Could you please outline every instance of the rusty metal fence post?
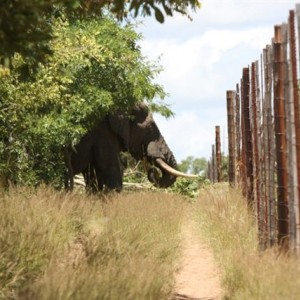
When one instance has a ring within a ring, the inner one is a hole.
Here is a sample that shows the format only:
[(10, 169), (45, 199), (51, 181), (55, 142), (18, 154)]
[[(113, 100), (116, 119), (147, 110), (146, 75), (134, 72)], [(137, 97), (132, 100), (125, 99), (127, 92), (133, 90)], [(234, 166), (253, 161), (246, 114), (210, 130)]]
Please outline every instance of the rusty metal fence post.
[(254, 194), (253, 193), (253, 180), (254, 182), (253, 173), (253, 164), (252, 141), (252, 132), (251, 128), (250, 109), (250, 81), (249, 68), (243, 68), (243, 75), (242, 82), (243, 80), (242, 90), (243, 96), (242, 96), (244, 112), (243, 112), (244, 134), (245, 132), (244, 140), (245, 144), (246, 172), (246, 195), (249, 206), (253, 207)]
[[(296, 49), (295, 26), (295, 13), (292, 9), (289, 13), (289, 31), (289, 42), (290, 70), (291, 78), (292, 82), (290, 84), (291, 94), (290, 96), (292, 100), (291, 101), (293, 105), (293, 110), (294, 115), (293, 117), (295, 134), (296, 162), (296, 169), (294, 170), (297, 180), (295, 184), (297, 185), (293, 202), (293, 212), (295, 232), (293, 233), (294, 243), (294, 247), (298, 252), (300, 248), (300, 223), (299, 225), (300, 212), (299, 211), (300, 207), (299, 203), (300, 199), (300, 125), (299, 96), (299, 92), (297, 76), (297, 62)], [(298, 17), (298, 24), (300, 20)], [(298, 11), (300, 8), (298, 5)]]
[(286, 135), (285, 116), (284, 93), (284, 77), (285, 75), (284, 70), (282, 40), (282, 30), (281, 26), (275, 26), (274, 49), (274, 108), (275, 128), (276, 146), (277, 168), (277, 209), (278, 218), (277, 222), (278, 226), (278, 244), (284, 249), (288, 250), (289, 246), (289, 242), (288, 238), (289, 236), (288, 203), (288, 187), (287, 164), (287, 160), (286, 153), (287, 155)]
[(216, 180), (217, 176), (216, 173), (217, 175), (217, 171), (216, 156), (215, 145), (212, 145), (211, 162), (211, 178), (212, 182), (216, 183), (214, 182), (218, 181)]
[(239, 164), (239, 167), (241, 175), (241, 184), (242, 192), (245, 197), (247, 197), (247, 173), (246, 152), (246, 142), (245, 125), (245, 121), (244, 116), (245, 106), (243, 86), (243, 79), (241, 79), (241, 86), (240, 109), (241, 117), (240, 115), (241, 121), (241, 125), (240, 123), (241, 129), (241, 160)]
[(222, 164), (221, 147), (220, 130), (220, 126), (215, 126), (215, 141), (216, 157), (217, 175), (217, 182), (221, 182), (222, 180)]
[(231, 187), (235, 187), (235, 173), (236, 153), (236, 145), (235, 147), (236, 137), (235, 132), (236, 132), (235, 128), (234, 107), (235, 92), (233, 91), (227, 91), (226, 98), (227, 96), (227, 108), (228, 140), (228, 150), (229, 156), (228, 175), (229, 183)]
[(257, 114), (257, 84), (256, 79), (257, 75), (256, 64), (253, 62), (251, 65), (251, 84), (250, 82), (251, 90), (251, 114), (252, 118), (251, 122), (252, 126), (252, 140), (253, 150), (252, 148), (253, 156), (252, 164), (253, 166), (253, 187), (254, 191), (253, 195), (254, 199), (258, 222), (259, 233), (263, 232), (262, 231), (261, 213), (260, 192), (260, 166), (259, 159), (258, 138), (259, 140), (258, 133), (259, 133), (258, 128), (258, 122), (259, 117)]
[(273, 70), (272, 47), (268, 44), (263, 52), (264, 68), (264, 83), (265, 87), (264, 92), (263, 107), (263, 126), (264, 164), (263, 162), (264, 170), (264, 190), (265, 212), (264, 221), (265, 235), (268, 247), (276, 244), (276, 227), (275, 204), (275, 159), (274, 155), (275, 147), (275, 135), (273, 123), (272, 104), (272, 76)]
[(234, 108), (235, 114), (235, 121), (236, 139), (236, 143), (235, 141), (236, 147), (236, 167), (235, 165), (236, 171), (236, 184), (240, 182), (241, 177), (239, 165), (240, 165), (242, 160), (241, 155), (241, 128), (240, 105), (240, 95), (239, 84), (237, 84), (236, 86), (235, 99), (235, 103), (234, 101), (235, 106), (235, 110)]
[(284, 72), (284, 99), (285, 109), (286, 131), (287, 153), (287, 159), (288, 193), (288, 197), (289, 225), (289, 237), (290, 249), (294, 249), (295, 239), (295, 216), (293, 207), (294, 205), (294, 201), (298, 194), (297, 187), (296, 151), (295, 136), (294, 110), (293, 101), (293, 94), (291, 59), (288, 60), (288, 54), (289, 28), (288, 24), (284, 23), (281, 25), (282, 31), (282, 41)]

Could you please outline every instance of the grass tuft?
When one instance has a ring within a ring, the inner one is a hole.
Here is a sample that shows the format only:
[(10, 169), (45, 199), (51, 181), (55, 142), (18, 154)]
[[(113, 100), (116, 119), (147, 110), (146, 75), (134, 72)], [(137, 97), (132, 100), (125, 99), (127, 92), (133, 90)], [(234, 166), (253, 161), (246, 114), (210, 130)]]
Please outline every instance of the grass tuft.
[(26, 188), (14, 188), (0, 199), (0, 299), (151, 299), (167, 299), (172, 296), (174, 280), (175, 263), (180, 247), (180, 231), (186, 205), (180, 197), (156, 192), (121, 194), (114, 194), (106, 198), (106, 203), (95, 197), (89, 197), (75, 193), (65, 194), (46, 187), (42, 187), (35, 190)]

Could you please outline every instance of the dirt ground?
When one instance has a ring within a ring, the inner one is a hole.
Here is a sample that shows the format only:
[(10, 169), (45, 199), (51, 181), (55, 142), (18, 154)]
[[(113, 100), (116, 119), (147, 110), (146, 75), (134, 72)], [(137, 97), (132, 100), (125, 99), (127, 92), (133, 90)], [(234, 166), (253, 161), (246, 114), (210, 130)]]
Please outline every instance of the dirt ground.
[(201, 241), (191, 223), (184, 225), (182, 231), (184, 247), (182, 257), (179, 268), (180, 268), (176, 278), (176, 290), (175, 299), (178, 300), (188, 299), (208, 300), (218, 300), (222, 299), (222, 291), (220, 281), (220, 273), (217, 267), (211, 250), (205, 243)]

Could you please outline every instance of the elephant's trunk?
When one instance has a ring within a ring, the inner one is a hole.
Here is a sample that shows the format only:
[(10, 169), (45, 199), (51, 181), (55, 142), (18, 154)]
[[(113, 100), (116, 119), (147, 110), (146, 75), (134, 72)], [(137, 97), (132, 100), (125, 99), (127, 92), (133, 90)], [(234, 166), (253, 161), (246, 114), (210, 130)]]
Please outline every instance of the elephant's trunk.
[[(173, 154), (164, 142), (160, 144), (164, 144), (164, 147), (157, 147), (157, 144), (151, 143), (148, 146), (148, 153), (157, 154), (152, 156), (155, 167), (151, 167), (148, 171), (148, 179), (157, 187), (162, 188), (166, 188), (171, 186), (175, 182), (177, 177), (195, 178), (199, 177), (196, 175), (192, 175), (183, 173), (177, 170), (177, 165), (176, 160)], [(160, 152), (161, 155), (158, 155), (158, 148), (165, 150)], [(159, 168), (160, 172), (156, 169)]]
[(165, 162), (170, 168), (175, 169), (177, 168), (176, 160), (171, 150), (170, 150), (163, 137), (159, 133), (159, 137), (155, 140), (152, 140), (147, 146), (146, 151), (147, 159), (152, 165), (148, 171), (148, 177), (149, 181), (153, 183), (157, 187), (162, 188), (166, 188), (172, 185), (176, 180), (176, 175), (172, 174), (167, 170), (162, 165), (157, 162), (158, 159)]
[[(171, 186), (176, 180), (177, 175), (176, 177), (174, 174), (170, 173), (168, 169), (163, 167), (161, 163), (161, 162), (165, 162), (161, 159), (160, 158), (156, 159), (155, 163), (159, 168), (161, 170), (162, 176), (158, 179), (157, 186), (161, 188), (167, 188)], [(177, 168), (177, 164), (175, 158), (172, 153), (165, 164), (166, 165), (172, 169), (174, 170)]]

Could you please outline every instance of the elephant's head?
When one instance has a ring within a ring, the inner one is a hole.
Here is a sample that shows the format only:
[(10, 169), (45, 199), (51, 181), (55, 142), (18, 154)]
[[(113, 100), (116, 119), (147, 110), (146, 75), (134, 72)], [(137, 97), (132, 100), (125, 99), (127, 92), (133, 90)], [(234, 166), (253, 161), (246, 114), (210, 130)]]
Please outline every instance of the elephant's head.
[(156, 187), (166, 188), (172, 185), (175, 181), (177, 176), (189, 176), (176, 170), (177, 166), (176, 160), (172, 152), (169, 148), (151, 114), (148, 107), (144, 104), (138, 104), (133, 109), (128, 117), (123, 114), (117, 113), (109, 118), (112, 129), (121, 139), (124, 146), (131, 155), (137, 160), (143, 160), (147, 166), (148, 178)]

